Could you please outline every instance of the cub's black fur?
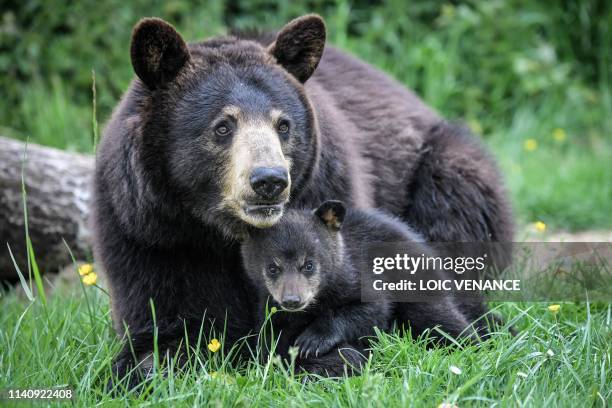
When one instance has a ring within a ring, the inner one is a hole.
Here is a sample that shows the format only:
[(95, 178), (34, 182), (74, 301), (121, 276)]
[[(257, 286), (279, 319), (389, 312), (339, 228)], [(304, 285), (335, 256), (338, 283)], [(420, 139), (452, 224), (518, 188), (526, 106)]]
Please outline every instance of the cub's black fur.
[[(287, 359), (290, 345), (299, 347), (299, 359), (328, 354), (332, 349), (348, 342), (363, 348), (368, 345), (364, 337), (373, 335), (375, 326), (384, 331), (389, 327), (392, 311), (390, 303), (385, 301), (366, 303), (360, 302), (360, 271), (364, 242), (355, 240), (370, 227), (375, 227), (367, 232), (369, 239), (385, 233), (392, 227), (386, 218), (375, 211), (366, 212), (352, 211), (346, 212), (344, 205), (338, 201), (327, 201), (314, 211), (306, 210), (289, 210), (274, 227), (263, 230), (252, 230), (242, 246), (242, 258), (246, 272), (259, 290), (259, 326), (264, 323), (267, 308), (275, 307), (280, 310), (271, 315), (270, 321), (273, 331), (280, 334), (276, 352)], [(268, 330), (264, 327), (263, 333), (271, 340)]]
[[(417, 321), (424, 312), (430, 327), (437, 326), (454, 336), (469, 335), (466, 329), (471, 322), (450, 298), (440, 299), (435, 303), (394, 304), (386, 300), (383, 291), (378, 302), (361, 302), (361, 274), (371, 273), (373, 244), (390, 243), (405, 244), (416, 256), (430, 252), (421, 237), (399, 220), (380, 211), (347, 209), (341, 201), (326, 201), (315, 210), (289, 210), (274, 227), (252, 230), (242, 245), (242, 257), (245, 270), (259, 291), (259, 326), (263, 325), (264, 345), (269, 348), (272, 337), (269, 328), (278, 336), (277, 353), (287, 359), (290, 345), (299, 347), (298, 368), (301, 364), (301, 359), (326, 354), (335, 348), (347, 343), (359, 348), (365, 358), (366, 336), (374, 335), (374, 327), (387, 331), (397, 316), (400, 324), (410, 324), (400, 319), (410, 310)], [(279, 309), (270, 315), (269, 322), (264, 322), (271, 307)], [(432, 279), (438, 272), (429, 270)], [(395, 316), (395, 308), (401, 313)]]

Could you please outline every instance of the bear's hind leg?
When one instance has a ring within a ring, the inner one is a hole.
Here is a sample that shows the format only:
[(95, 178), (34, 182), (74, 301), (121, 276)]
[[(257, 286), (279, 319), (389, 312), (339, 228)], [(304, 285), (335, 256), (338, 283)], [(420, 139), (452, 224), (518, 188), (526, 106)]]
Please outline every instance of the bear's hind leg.
[(430, 242), (512, 242), (513, 226), (510, 206), (501, 176), (492, 158), (478, 140), (465, 129), (445, 122), (440, 122), (429, 129), (426, 135), (420, 162), (408, 187), (408, 204), (401, 216)]
[[(401, 216), (410, 225), (423, 235), (428, 243), (462, 243), (469, 242), (504, 243), (504, 245), (495, 244), (485, 247), (493, 250), (488, 263), (502, 269), (510, 262), (513, 234), (512, 212), (502, 178), (491, 156), (477, 138), (462, 127), (441, 121), (427, 130), (419, 164), (407, 189), (408, 202)], [(475, 322), (486, 313), (487, 308), (482, 299), (458, 300), (453, 301), (454, 309), (462, 315), (461, 321)], [(427, 321), (427, 317), (413, 312), (413, 307), (401, 306), (398, 321), (411, 321), (412, 327), (418, 332), (430, 327), (433, 321)], [(441, 244), (441, 248), (448, 250), (451, 256), (470, 256), (475, 246)], [(451, 323), (451, 319), (445, 319), (446, 326), (453, 332), (459, 332), (464, 329), (458, 322)], [(486, 327), (477, 322), (477, 329), (481, 335), (487, 332)]]

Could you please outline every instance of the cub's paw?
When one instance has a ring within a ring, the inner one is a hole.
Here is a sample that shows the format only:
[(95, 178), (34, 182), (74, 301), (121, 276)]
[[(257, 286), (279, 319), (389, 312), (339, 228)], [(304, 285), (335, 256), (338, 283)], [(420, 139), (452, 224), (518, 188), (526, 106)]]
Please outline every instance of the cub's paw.
[(152, 355), (148, 355), (140, 360), (137, 366), (130, 357), (120, 357), (113, 363), (113, 375), (106, 385), (107, 392), (117, 395), (127, 392), (140, 392), (148, 382), (152, 379), (153, 371), (153, 359)]
[(295, 346), (299, 347), (299, 354), (300, 358), (307, 358), (310, 356), (318, 357), (327, 353), (340, 344), (343, 340), (340, 335), (332, 330), (324, 330), (315, 323), (306, 328), (303, 333), (298, 336), (295, 342)]

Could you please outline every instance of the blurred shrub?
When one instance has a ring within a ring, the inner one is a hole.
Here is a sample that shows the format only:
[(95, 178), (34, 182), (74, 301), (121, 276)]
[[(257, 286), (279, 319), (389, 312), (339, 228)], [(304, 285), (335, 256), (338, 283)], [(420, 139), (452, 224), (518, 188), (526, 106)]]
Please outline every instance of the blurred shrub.
[(98, 1), (22, 0), (12, 2), (2, 1), (0, 21), (0, 122), (3, 132), (53, 145), (85, 150), (91, 147), (91, 101), (92, 69), (96, 72), (99, 118), (105, 120), (133, 75), (129, 59), (129, 40), (132, 27), (143, 16), (161, 16), (174, 24), (188, 40), (194, 40), (224, 32), (226, 27), (275, 29), (290, 19), (306, 12), (318, 12), (325, 17), (329, 27), (331, 42), (379, 66), (421, 94), (428, 102), (452, 118), (464, 118), (485, 132), (511, 122), (513, 109), (522, 104), (569, 100), (584, 110), (575, 126), (599, 126), (610, 121), (605, 112), (610, 106), (609, 86), (612, 13), (608, 0), (539, 1), (535, 0), (506, 0), (451, 2), (425, 0), (374, 2), (362, 0), (353, 2), (320, 0), (283, 2), (263, 0), (217, 1)]
[[(132, 27), (142, 16), (161, 15), (176, 23), (189, 38), (198, 38), (219, 31), (222, 26), (221, 8), (196, 6), (196, 2), (132, 1), (50, 1), (25, 0), (3, 5), (0, 23), (0, 88), (4, 91), (0, 105), (0, 122), (4, 127), (16, 130), (17, 135), (28, 136), (51, 145), (75, 147), (81, 150), (90, 144), (91, 130), (83, 136), (82, 131), (90, 128), (92, 88), (92, 69), (96, 72), (99, 114), (103, 117), (107, 116), (132, 77), (132, 72), (129, 60), (129, 40)], [(63, 129), (70, 134), (63, 134), (52, 124), (54, 117), (61, 120), (62, 110), (47, 106), (60, 103), (70, 112), (62, 112), (76, 123)]]

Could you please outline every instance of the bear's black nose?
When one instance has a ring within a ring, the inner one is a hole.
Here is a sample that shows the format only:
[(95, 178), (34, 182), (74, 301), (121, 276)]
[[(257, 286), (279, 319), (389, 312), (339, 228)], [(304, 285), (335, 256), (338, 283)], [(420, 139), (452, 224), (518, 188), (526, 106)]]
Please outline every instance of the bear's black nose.
[(290, 309), (298, 309), (301, 305), (301, 298), (297, 295), (286, 295), (282, 297), (282, 302), (281, 304), (283, 308)]
[(288, 184), (288, 173), (283, 167), (274, 167), (270, 168), (266, 167), (258, 167), (253, 170), (250, 176), (250, 183), (253, 190), (261, 197), (267, 200), (275, 200), (284, 191)]

